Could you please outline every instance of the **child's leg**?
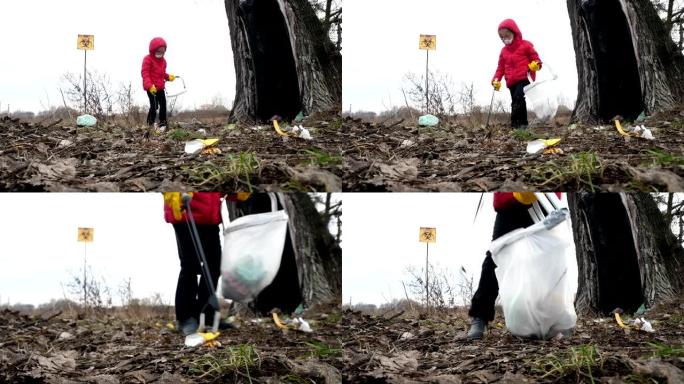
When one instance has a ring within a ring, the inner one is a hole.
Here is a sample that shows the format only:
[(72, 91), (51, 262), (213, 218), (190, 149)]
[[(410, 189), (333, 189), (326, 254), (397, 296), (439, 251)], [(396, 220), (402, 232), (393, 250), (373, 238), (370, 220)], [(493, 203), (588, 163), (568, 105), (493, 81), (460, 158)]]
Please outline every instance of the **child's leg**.
[(524, 87), (529, 84), (529, 80), (524, 80), (517, 83), (510, 88), (511, 97), (512, 101), (511, 124), (513, 128), (517, 128), (528, 124), (527, 115), (526, 103), (524, 91)]
[(175, 301), (175, 307), (176, 317), (179, 322), (183, 322), (191, 318), (199, 319), (199, 304), (197, 299), (198, 291), (197, 275), (200, 274), (200, 267), (194, 247), (186, 223), (181, 223), (173, 225), (175, 231), (181, 267), (176, 290)]
[(496, 265), (493, 261), (490, 252), (488, 252), (482, 266), (481, 275), (477, 289), (471, 300), (471, 305), (469, 311), (469, 316), (475, 318), (479, 318), (489, 322), (494, 319), (495, 311), (495, 302), (498, 295), (499, 288), (495, 273)]
[(157, 94), (157, 100), (159, 107), (159, 125), (162, 126), (166, 126), (167, 124), (167, 118), (166, 101), (165, 92), (161, 89)]
[(154, 95), (148, 91), (147, 92), (147, 93), (150, 105), (149, 112), (148, 110), (147, 123), (149, 125), (153, 125), (156, 119), (157, 102), (156, 99), (155, 95)]

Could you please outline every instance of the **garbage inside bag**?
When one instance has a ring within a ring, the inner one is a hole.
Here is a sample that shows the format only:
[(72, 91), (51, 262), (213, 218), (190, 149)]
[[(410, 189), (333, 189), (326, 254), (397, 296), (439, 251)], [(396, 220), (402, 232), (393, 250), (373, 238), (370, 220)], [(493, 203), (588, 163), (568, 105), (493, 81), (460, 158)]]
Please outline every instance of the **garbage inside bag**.
[(84, 114), (77, 117), (77, 126), (82, 126), (91, 127), (96, 125), (97, 121), (97, 119), (93, 116), (88, 114)]
[(559, 138), (552, 139), (547, 140), (541, 139), (534, 140), (527, 143), (527, 153), (532, 154), (536, 154), (547, 148), (551, 147), (559, 143), (561, 139)]
[(439, 121), (439, 120), (436, 116), (429, 114), (425, 115), (420, 116), (418, 122), (420, 126), (432, 127), (438, 125)]
[(273, 195), (269, 194), (272, 200), (272, 212), (248, 215), (236, 219), (227, 224), (224, 231), (224, 245), (221, 263), (222, 294), (226, 298), (245, 303), (249, 303), (267, 286), (272, 282), (280, 267), (287, 231), (288, 215), (282, 210), (277, 210), (277, 204)]
[[(493, 260), (497, 266), (495, 273), (500, 287), (499, 291), (506, 324), (511, 333), (518, 336), (548, 339), (574, 328), (577, 316), (574, 307), (574, 301), (577, 288), (578, 273), (573, 240), (567, 211), (562, 210), (552, 218), (555, 225), (551, 226), (541, 221), (526, 228), (515, 230), (493, 241), (490, 248)], [(564, 220), (558, 224), (558, 215), (566, 216)]]

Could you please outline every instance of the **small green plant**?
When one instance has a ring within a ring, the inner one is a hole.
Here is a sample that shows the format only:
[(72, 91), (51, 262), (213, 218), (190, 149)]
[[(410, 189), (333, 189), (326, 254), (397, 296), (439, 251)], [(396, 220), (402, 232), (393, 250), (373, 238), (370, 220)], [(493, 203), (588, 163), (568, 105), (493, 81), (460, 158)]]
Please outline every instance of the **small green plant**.
[(192, 136), (191, 132), (188, 131), (183, 129), (178, 128), (173, 130), (168, 133), (168, 137), (171, 139), (179, 141), (183, 141), (188, 139)]
[(661, 342), (656, 341), (647, 344), (652, 348), (652, 357), (665, 358), (684, 358), (684, 345), (678, 346), (673, 346), (667, 345)]
[(578, 190), (583, 185), (588, 187), (592, 192), (596, 191), (593, 182), (595, 178), (602, 179), (604, 172), (604, 167), (600, 159), (595, 153), (587, 152), (583, 152), (575, 155), (571, 155), (567, 161), (558, 163), (552, 161), (545, 164), (540, 168), (535, 171), (536, 175), (532, 176), (538, 180), (542, 180), (541, 186), (554, 183), (562, 184), (569, 183), (575, 183)]
[(533, 362), (532, 371), (541, 375), (540, 379), (552, 379), (555, 381), (559, 381), (566, 376), (574, 374), (578, 382), (588, 382), (595, 383), (594, 374), (594, 370), (601, 370), (603, 366), (603, 359), (600, 353), (594, 345), (583, 345), (578, 347), (572, 347), (559, 355), (551, 353)]
[(658, 149), (655, 149), (646, 151), (653, 156), (653, 166), (663, 166), (684, 165), (684, 156), (679, 156), (668, 153)]
[(311, 165), (316, 165), (322, 167), (333, 165), (341, 164), (343, 159), (339, 156), (322, 152), (315, 148), (304, 150), (304, 152), (310, 157), (309, 161)]
[(251, 379), (250, 368), (259, 368), (261, 363), (259, 355), (251, 345), (247, 344), (242, 344), (235, 346), (230, 346), (224, 349), (215, 350), (210, 353), (205, 354), (190, 362), (190, 367), (189, 372), (203, 381), (216, 381), (232, 374), (234, 379), (238, 376), (246, 377), (251, 384)]
[(342, 128), (342, 121), (341, 119), (337, 119), (330, 122), (330, 128), (334, 130), (338, 130)]
[(310, 348), (310, 356), (318, 358), (325, 358), (333, 356), (339, 356), (342, 352), (341, 348), (336, 348), (325, 344), (321, 342), (316, 340), (312, 340), (312, 341), (304, 343)]
[(520, 129), (515, 129), (514, 133), (513, 131), (513, 136), (516, 140), (521, 141), (530, 141), (536, 139), (537, 137), (535, 134), (528, 129), (522, 129), (518, 128)]
[(193, 181), (198, 183), (198, 186), (219, 186), (232, 181), (236, 190), (239, 184), (244, 184), (251, 193), (252, 189), (251, 180), (261, 172), (261, 164), (254, 152), (242, 152), (237, 155), (229, 154), (221, 164), (217, 164), (210, 161), (205, 162), (193, 170), (191, 177)]

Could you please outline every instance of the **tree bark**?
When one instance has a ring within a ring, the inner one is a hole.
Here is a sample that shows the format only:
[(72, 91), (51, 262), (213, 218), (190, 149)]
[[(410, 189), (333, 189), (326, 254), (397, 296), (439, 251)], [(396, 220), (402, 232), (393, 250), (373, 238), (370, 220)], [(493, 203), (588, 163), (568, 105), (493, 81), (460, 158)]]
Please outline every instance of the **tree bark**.
[(579, 270), (579, 285), (576, 301), (576, 309), (581, 312), (598, 312), (606, 314), (617, 308), (633, 312), (643, 303), (648, 307), (657, 303), (677, 298), (684, 294), (684, 250), (665, 221), (653, 198), (647, 194), (602, 194), (577, 193), (568, 195)]
[(318, 303), (335, 302), (341, 302), (342, 274), (342, 252), (327, 228), (324, 224), (311, 199), (306, 193), (285, 193), (278, 195), (290, 218), (289, 225), (289, 230), (293, 240), (293, 246), (298, 268), (298, 274), (305, 306), (310, 306)]
[(617, 115), (633, 120), (642, 111), (651, 114), (679, 107), (684, 95), (684, 58), (672, 40), (650, 0), (567, 0), (575, 51), (578, 76), (578, 95), (572, 119), (587, 122), (605, 121)]
[(229, 25), (236, 77), (236, 94), (230, 118), (234, 121), (267, 120), (276, 114), (288, 120), (294, 117), (301, 111), (306, 114), (331, 111), (339, 112), (341, 108), (341, 55), (330, 40), (311, 5), (305, 0), (224, 0)]

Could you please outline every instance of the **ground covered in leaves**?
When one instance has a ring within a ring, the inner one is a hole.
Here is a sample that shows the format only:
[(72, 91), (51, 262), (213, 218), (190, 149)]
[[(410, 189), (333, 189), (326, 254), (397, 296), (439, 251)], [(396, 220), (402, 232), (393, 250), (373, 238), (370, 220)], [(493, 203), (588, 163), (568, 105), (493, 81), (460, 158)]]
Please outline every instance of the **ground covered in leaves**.
[[(631, 125), (644, 125), (652, 130), (655, 140), (621, 136), (614, 125), (594, 125), (570, 124), (569, 119), (561, 123), (539, 124), (525, 131), (513, 131), (502, 117), (492, 124), (493, 130), (489, 139), (483, 125), (470, 123), (467, 119), (454, 119), (442, 122), (435, 128), (420, 127), (412, 120), (397, 120), (376, 124), (346, 117), (343, 124), (349, 145), (343, 153), (346, 168), (343, 178), (343, 189), (354, 191), (457, 191), (530, 190), (652, 191), (657, 190), (684, 191), (684, 112), (677, 111), (650, 117), (639, 123), (622, 122), (625, 128)], [(563, 153), (530, 155), (526, 153), (527, 141), (539, 139), (562, 138), (557, 146)]]
[(684, 383), (684, 301), (656, 307), (647, 311), (643, 316), (652, 323), (655, 333), (619, 328), (615, 319), (581, 316), (572, 336), (548, 341), (535, 341), (518, 338), (508, 333), (499, 314), (483, 340), (466, 341), (467, 317), (465, 313), (410, 315), (401, 312), (382, 316), (372, 316), (346, 310), (343, 314), (346, 331), (343, 341), (344, 359), (344, 382), (403, 383), (547, 383)]
[(320, 310), (313, 309), (304, 313), (304, 318), (310, 322), (313, 333), (277, 329), (271, 319), (261, 319), (257, 322), (246, 319), (239, 320), (240, 328), (222, 331), (218, 339), (220, 346), (189, 348), (184, 346), (184, 338), (167, 327), (169, 316), (141, 320), (114, 314), (83, 317), (69, 317), (62, 315), (29, 316), (6, 310), (0, 312), (0, 382), (15, 383), (94, 383), (98, 384), (133, 383), (229, 382), (242, 383), (341, 383), (340, 314), (339, 308)]
[[(139, 191), (203, 189), (222, 190), (248, 190), (341, 191), (341, 147), (348, 145), (344, 136), (340, 135), (341, 119), (330, 114), (306, 118), (301, 124), (311, 132), (312, 140), (279, 136), (272, 125), (228, 124), (224, 121), (204, 122), (198, 120), (173, 122), (164, 134), (156, 134), (149, 128), (121, 122), (99, 122), (95, 128), (77, 127), (75, 122), (60, 121), (44, 122), (26, 122), (6, 117), (0, 118), (0, 190), (21, 191)], [(197, 138), (218, 138), (219, 153), (190, 156), (184, 153), (185, 142)]]

